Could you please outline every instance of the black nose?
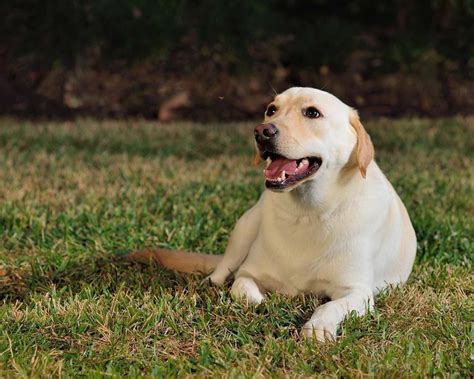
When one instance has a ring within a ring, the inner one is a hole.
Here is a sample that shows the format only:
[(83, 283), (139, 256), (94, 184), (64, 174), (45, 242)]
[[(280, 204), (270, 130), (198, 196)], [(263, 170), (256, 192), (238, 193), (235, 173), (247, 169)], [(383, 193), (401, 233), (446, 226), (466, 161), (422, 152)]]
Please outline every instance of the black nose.
[(264, 143), (273, 142), (272, 140), (278, 135), (279, 131), (277, 127), (273, 124), (260, 124), (255, 128), (254, 133), (256, 141), (260, 143)]

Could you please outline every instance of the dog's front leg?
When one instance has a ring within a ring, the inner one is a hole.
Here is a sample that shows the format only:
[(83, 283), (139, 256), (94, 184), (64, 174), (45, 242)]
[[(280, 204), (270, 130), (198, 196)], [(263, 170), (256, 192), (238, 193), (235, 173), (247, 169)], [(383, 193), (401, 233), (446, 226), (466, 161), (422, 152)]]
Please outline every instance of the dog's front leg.
[(332, 298), (334, 299), (318, 307), (309, 321), (304, 326), (302, 330), (303, 335), (310, 338), (314, 336), (320, 341), (331, 340), (335, 338), (341, 322), (353, 311), (360, 316), (371, 310), (373, 306), (373, 292), (369, 287), (363, 286), (350, 288)]
[(231, 234), (223, 259), (219, 263), (213, 273), (209, 276), (209, 280), (216, 285), (222, 285), (229, 275), (230, 275), (238, 268), (248, 255), (250, 248), (256, 237), (258, 232), (261, 219), (261, 214), (262, 198), (239, 219)]

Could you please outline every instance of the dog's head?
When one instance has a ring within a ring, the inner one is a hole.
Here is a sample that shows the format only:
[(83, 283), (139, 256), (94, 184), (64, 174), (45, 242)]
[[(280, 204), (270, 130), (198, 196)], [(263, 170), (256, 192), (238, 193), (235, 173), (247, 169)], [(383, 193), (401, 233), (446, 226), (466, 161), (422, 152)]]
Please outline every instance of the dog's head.
[(267, 166), (264, 171), (266, 188), (276, 191), (290, 191), (305, 182), (339, 172), (344, 168), (349, 168), (359, 169), (361, 175), (365, 178), (367, 169), (374, 156), (374, 149), (370, 139), (359, 119), (357, 112), (329, 93), (317, 89), (294, 87), (276, 96), (266, 109), (264, 122), (254, 129), (257, 152), (256, 161), (262, 159), (267, 161)]

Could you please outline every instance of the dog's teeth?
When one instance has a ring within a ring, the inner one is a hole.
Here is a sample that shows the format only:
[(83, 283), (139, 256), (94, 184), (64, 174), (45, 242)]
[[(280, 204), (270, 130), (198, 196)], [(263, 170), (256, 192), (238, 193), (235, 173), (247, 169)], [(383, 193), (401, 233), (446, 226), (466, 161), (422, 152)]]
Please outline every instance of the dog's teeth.
[(306, 158), (302, 160), (301, 164), (306, 164), (304, 165), (309, 164), (308, 158), (307, 160)]
[(270, 157), (268, 157), (267, 160), (266, 168), (268, 168), (272, 162)]
[(285, 179), (285, 175), (286, 173), (284, 169), (281, 174), (280, 179), (283, 180)]

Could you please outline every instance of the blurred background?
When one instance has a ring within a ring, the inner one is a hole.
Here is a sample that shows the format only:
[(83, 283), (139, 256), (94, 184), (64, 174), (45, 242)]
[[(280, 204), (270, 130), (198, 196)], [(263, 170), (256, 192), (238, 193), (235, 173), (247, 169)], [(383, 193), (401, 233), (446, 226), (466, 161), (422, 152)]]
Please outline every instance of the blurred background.
[(363, 115), (401, 116), (406, 115), (441, 116), (472, 113), (474, 99), (474, 0), (404, 0), (396, 1), (280, 0), (256, 1), (169, 0), (42, 0), (2, 0), (0, 10), (2, 15), (0, 53), (0, 113), (31, 117), (67, 118), (76, 116), (113, 117), (142, 117), (167, 121), (179, 119), (198, 120), (242, 120), (259, 118), (274, 93), (296, 85), (312, 86), (330, 91), (348, 103), (362, 110)]

